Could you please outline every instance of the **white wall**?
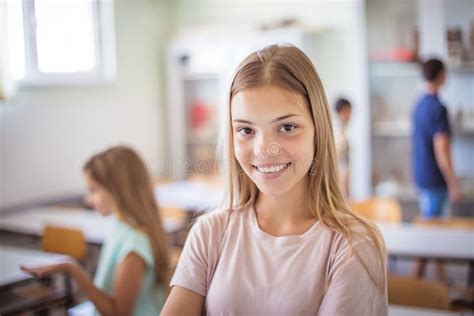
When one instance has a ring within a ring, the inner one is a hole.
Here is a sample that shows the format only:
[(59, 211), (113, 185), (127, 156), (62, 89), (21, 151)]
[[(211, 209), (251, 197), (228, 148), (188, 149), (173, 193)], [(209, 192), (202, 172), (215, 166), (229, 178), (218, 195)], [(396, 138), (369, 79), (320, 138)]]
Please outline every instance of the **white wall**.
[(0, 106), (0, 209), (40, 200), (60, 197), (64, 195), (81, 193), (84, 187), (81, 175), (82, 165), (90, 155), (108, 146), (118, 143), (130, 144), (137, 149), (152, 167), (163, 156), (165, 131), (162, 127), (163, 121), (162, 99), (163, 45), (168, 30), (169, 8), (160, 2), (150, 1), (120, 0), (115, 5), (118, 79), (112, 84), (96, 86), (54, 87), (21, 87), (16, 97), (7, 104)]

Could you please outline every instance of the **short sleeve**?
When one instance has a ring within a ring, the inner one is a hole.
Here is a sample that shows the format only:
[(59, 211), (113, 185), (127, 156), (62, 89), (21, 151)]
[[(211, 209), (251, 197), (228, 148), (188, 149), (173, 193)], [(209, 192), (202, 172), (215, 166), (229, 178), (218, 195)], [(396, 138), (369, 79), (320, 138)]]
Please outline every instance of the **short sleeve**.
[[(381, 262), (380, 257), (377, 253), (373, 242), (365, 241), (355, 244), (355, 250), (351, 251), (348, 245), (338, 252), (333, 260), (329, 274), (329, 282), (317, 315), (366, 315), (381, 316), (388, 315), (388, 303), (386, 287), (386, 273), (384, 268), (385, 264)], [(366, 266), (373, 274), (379, 285), (374, 282), (359, 258), (355, 254), (356, 250), (363, 259)]]
[(131, 253), (135, 253), (143, 259), (147, 267), (154, 267), (154, 259), (153, 254), (150, 243), (147, 237), (141, 234), (134, 232), (128, 235), (123, 244), (118, 254), (118, 262), (123, 261), (127, 255)]
[(201, 216), (193, 226), (188, 236), (173, 277), (170, 283), (171, 286), (179, 286), (188, 289), (205, 297), (219, 256), (219, 247), (225, 225), (222, 214), (215, 213)]
[(450, 134), (451, 132), (449, 120), (447, 110), (445, 106), (441, 105), (435, 110), (434, 114), (434, 118), (433, 135), (437, 134), (438, 133), (443, 133)]

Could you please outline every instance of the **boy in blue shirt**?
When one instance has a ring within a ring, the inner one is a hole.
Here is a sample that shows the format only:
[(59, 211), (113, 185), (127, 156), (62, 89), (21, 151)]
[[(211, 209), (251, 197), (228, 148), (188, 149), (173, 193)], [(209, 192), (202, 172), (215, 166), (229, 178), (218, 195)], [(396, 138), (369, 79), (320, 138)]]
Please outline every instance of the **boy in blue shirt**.
[[(451, 202), (458, 202), (461, 198), (459, 183), (454, 170), (451, 155), (451, 130), (448, 117), (447, 109), (438, 98), (438, 92), (446, 80), (446, 70), (443, 62), (437, 59), (430, 59), (423, 64), (422, 69), (426, 85), (425, 92), (417, 102), (412, 117), (413, 128), (412, 141), (412, 166), (413, 178), (418, 191), (419, 205), (422, 218), (428, 218), (441, 217), (448, 195)], [(418, 264), (416, 274), (420, 277), (424, 269), (424, 264)], [(438, 270), (439, 278), (444, 279), (444, 270), (440, 264)]]
[(449, 192), (449, 197), (452, 202), (460, 201), (460, 192), (459, 183), (455, 174), (451, 157), (450, 141), (451, 131), (446, 107), (441, 103), (438, 97), (438, 92), (446, 80), (446, 72), (444, 64), (440, 60), (432, 59), (423, 64), (423, 75), (426, 82), (426, 92), (418, 101), (413, 112), (412, 159), (412, 167), (414, 180), (419, 193), (420, 208), (422, 217), (429, 218), (442, 216), (444, 205)]

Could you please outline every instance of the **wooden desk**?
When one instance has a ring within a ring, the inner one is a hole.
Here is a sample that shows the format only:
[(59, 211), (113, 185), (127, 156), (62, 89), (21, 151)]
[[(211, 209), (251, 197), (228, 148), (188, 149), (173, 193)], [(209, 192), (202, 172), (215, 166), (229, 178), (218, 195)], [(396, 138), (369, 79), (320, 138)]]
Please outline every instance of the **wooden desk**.
[(35, 266), (63, 262), (68, 259), (68, 256), (49, 253), (39, 251), (0, 245), (0, 291), (3, 291), (35, 279), (34, 277), (20, 270), (19, 266), (22, 265)]
[[(92, 244), (101, 245), (112, 229), (112, 217), (104, 217), (96, 212), (84, 209), (55, 208), (51, 207), (45, 207), (41, 208), (36, 208), (14, 213), (4, 214), (0, 214), (0, 231), (16, 233), (40, 237), (44, 228), (48, 224), (53, 225), (81, 229), (88, 243)], [(165, 220), (164, 224), (166, 232), (173, 232), (180, 228), (182, 224), (172, 220)]]
[(195, 181), (177, 181), (158, 185), (155, 189), (155, 196), (160, 206), (167, 207), (176, 207), (184, 209), (190, 212), (211, 210), (219, 206), (219, 205), (222, 200), (225, 188), (211, 185), (205, 182)]
[(376, 223), (382, 234), (389, 254), (401, 257), (423, 257), (429, 259), (439, 259), (451, 261), (474, 261), (474, 230), (433, 227), (427, 227), (411, 224), (398, 224)]
[(407, 258), (420, 258), (457, 262), (465, 262), (469, 263), (468, 287), (474, 286), (474, 230), (454, 228), (428, 227), (412, 224), (403, 223), (399, 224), (377, 223), (378, 226), (383, 236), (389, 256)]

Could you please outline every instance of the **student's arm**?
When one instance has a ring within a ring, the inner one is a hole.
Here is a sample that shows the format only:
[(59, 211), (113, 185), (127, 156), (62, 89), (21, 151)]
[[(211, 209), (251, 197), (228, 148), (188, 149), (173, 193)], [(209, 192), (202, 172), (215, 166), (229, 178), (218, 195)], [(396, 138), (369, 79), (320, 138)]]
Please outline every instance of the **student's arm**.
[(101, 315), (131, 315), (141, 286), (146, 267), (144, 260), (137, 254), (130, 252), (119, 265), (115, 275), (114, 294), (111, 296), (96, 287), (85, 271), (77, 265), (73, 266), (70, 271), (70, 275), (77, 283), (82, 292), (88, 297), (95, 306)]
[(110, 315), (131, 315), (140, 289), (146, 266), (144, 260), (139, 256), (132, 252), (127, 255), (119, 265), (115, 277), (115, 281), (114, 294), (111, 296), (95, 286), (88, 274), (83, 268), (76, 263), (68, 262), (52, 265), (33, 268), (22, 267), (23, 270), (37, 277), (44, 277), (59, 272), (65, 272), (69, 274), (73, 280), (75, 280), (80, 289), (95, 306), (101, 315), (107, 316)]
[(169, 296), (161, 312), (161, 316), (181, 316), (194, 315), (198, 316), (202, 314), (204, 303), (204, 297), (192, 291), (178, 286), (174, 286), (171, 291)]
[(433, 140), (435, 157), (438, 165), (443, 175), (446, 180), (448, 186), (450, 198), (451, 201), (456, 202), (461, 199), (461, 194), (458, 180), (454, 171), (451, 155), (450, 140), (450, 136), (446, 133), (435, 133)]

